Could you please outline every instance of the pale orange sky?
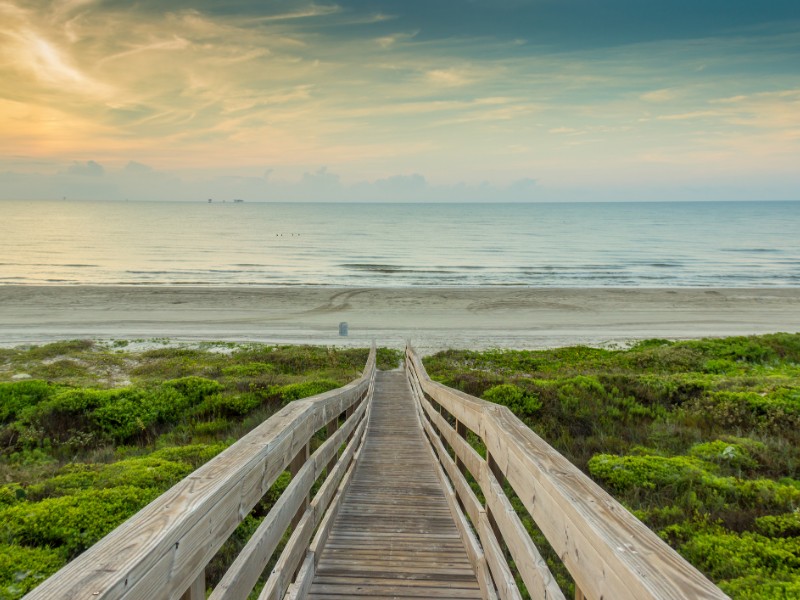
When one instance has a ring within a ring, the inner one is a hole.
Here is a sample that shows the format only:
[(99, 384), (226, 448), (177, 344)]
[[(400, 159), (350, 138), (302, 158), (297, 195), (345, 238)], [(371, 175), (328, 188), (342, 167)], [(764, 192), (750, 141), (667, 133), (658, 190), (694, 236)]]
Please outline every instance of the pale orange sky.
[(0, 0), (0, 198), (76, 196), (98, 198), (188, 199), (211, 192), (260, 199), (495, 199), (518, 200), (607, 199), (797, 199), (800, 186), (800, 10), (791, 2), (730, 2), (725, 13), (717, 2), (655, 2), (639, 11), (631, 0), (614, 0), (593, 16), (589, 0), (575, 0), (562, 7), (534, 1), (443, 2), (436, 11), (426, 3), (385, 1), (320, 4), (290, 1), (263, 3), (47, 1)]

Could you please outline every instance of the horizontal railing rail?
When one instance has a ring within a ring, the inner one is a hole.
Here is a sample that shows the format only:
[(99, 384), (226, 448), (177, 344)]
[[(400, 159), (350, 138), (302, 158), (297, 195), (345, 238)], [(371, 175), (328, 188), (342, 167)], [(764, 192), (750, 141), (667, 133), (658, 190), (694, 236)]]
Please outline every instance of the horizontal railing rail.
[[(341, 497), (352, 473), (365, 432), (374, 385), (377, 352), (373, 343), (362, 377), (341, 388), (291, 403), (166, 492), (25, 596), (24, 600), (83, 599), (155, 600), (160, 599), (200, 600), (206, 598), (205, 568), (241, 522), (253, 509), (287, 468), (292, 475), (290, 482), (210, 595), (213, 600), (244, 600), (252, 592), (285, 535), (290, 535), (266, 580), (258, 598), (271, 599), (297, 595), (307, 586)], [(311, 454), (311, 439), (322, 430), (328, 438)], [(312, 499), (310, 492), (325, 477)]]
[[(512, 505), (504, 487), (508, 484), (576, 582), (575, 600), (725, 599), (725, 594), (600, 487), (532, 431), (507, 408), (474, 397), (431, 380), (410, 344), (406, 351), (406, 371), (413, 390), (424, 429), (446, 477), (448, 490), (455, 499), (451, 505), (463, 513), (458, 521), (485, 598), (521, 599), (514, 571), (520, 576), (531, 598), (561, 599), (565, 597)], [(485, 459), (468, 440), (470, 430), (486, 448)], [(470, 485), (469, 476), (479, 489), (482, 501)]]

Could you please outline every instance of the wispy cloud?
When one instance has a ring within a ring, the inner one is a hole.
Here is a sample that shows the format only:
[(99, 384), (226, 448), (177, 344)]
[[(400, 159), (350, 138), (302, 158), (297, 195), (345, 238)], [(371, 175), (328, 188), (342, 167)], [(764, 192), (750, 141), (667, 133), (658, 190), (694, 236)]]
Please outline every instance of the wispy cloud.
[[(109, 170), (133, 160), (167, 170), (193, 167), (222, 173), (243, 166), (268, 164), (278, 172), (317, 172), (308, 165), (327, 164), (346, 181), (364, 180), (368, 175), (425, 172), (427, 182), (491, 179), (504, 184), (536, 173), (543, 186), (571, 182), (577, 177), (623, 181), (643, 165), (682, 164), (686, 178), (695, 177), (695, 164), (720, 164), (765, 178), (791, 157), (800, 160), (797, 144), (800, 116), (795, 64), (800, 60), (800, 33), (786, 24), (728, 31), (726, 35), (645, 39), (621, 44), (599, 43), (592, 47), (547, 43), (546, 32), (530, 35), (507, 23), (503, 32), (477, 21), (460, 32), (444, 19), (433, 23), (414, 18), (420, 7), (374, 4), (364, 11), (358, 4), (290, 1), (270, 5), (240, 4), (238, 12), (209, 1), (160, 8), (156, 3), (110, 3), (88, 0), (0, 0), (0, 157), (23, 153), (65, 168), (103, 156)], [(493, 3), (469, 6), (469, 10), (490, 11)], [(504, 10), (522, 9), (512, 2)]]

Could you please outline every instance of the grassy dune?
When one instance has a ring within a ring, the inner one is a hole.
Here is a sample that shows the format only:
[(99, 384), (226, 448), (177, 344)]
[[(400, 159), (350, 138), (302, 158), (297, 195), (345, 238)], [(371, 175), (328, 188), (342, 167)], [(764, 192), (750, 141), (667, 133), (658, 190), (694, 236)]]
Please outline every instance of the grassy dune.
[[(128, 343), (100, 344), (87, 341), (71, 341), (24, 349), (0, 349), (0, 600), (17, 599), (189, 473), (227, 447), (288, 402), (339, 387), (359, 376), (369, 353), (364, 349), (341, 350), (321, 347), (275, 347), (259, 345), (212, 344), (195, 347), (171, 347), (164, 341), (145, 344), (156, 348), (136, 352), (127, 350)], [(218, 579), (290, 480), (286, 472), (213, 560), (208, 573), (211, 584)], [(379, 363), (383, 368), (398, 364), (400, 352), (380, 350)]]
[[(424, 360), (434, 379), (506, 406), (628, 507), (652, 529), (736, 599), (800, 598), (800, 334), (674, 342), (646, 341), (626, 351), (578, 347), (541, 351), (446, 351)], [(360, 374), (368, 351), (225, 344), (173, 347), (161, 340), (136, 351), (137, 344), (73, 341), (23, 349), (0, 349), (0, 600), (18, 598), (165, 490), (290, 401), (342, 385)], [(208, 581), (216, 581), (290, 479), (285, 473), (214, 559)], [(400, 360), (397, 351), (379, 351), (379, 367), (392, 368)], [(565, 590), (570, 581), (555, 557), (548, 558)], [(530, 533), (546, 549), (541, 533), (528, 521)]]
[[(577, 347), (540, 351), (447, 351), (425, 359), (425, 366), (434, 379), (505, 406), (599, 483), (734, 599), (800, 598), (800, 334), (779, 334), (756, 337), (741, 337), (673, 343), (652, 339), (625, 351)], [(528, 523), (532, 535), (541, 542), (541, 535)], [(565, 572), (559, 569), (560, 582), (568, 582)], [(551, 555), (552, 568), (561, 569), (557, 560)]]

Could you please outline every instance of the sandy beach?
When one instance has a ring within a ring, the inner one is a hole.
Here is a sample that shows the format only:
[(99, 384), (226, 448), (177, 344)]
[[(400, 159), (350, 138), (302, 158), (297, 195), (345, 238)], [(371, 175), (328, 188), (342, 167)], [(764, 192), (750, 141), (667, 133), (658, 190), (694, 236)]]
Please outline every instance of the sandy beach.
[[(0, 344), (11, 345), (77, 338), (122, 339), (170, 338), (187, 341), (215, 340), (329, 344), (362, 346), (374, 339), (381, 345), (401, 347), (408, 338), (422, 353), (447, 348), (540, 348), (575, 344), (614, 345), (652, 337), (676, 339), (800, 330), (800, 289), (640, 289), (462, 288), (340, 288), (312, 287), (254, 288), (213, 288), (109, 286), (0, 286)], [(349, 336), (338, 335), (339, 322), (348, 322)]]

